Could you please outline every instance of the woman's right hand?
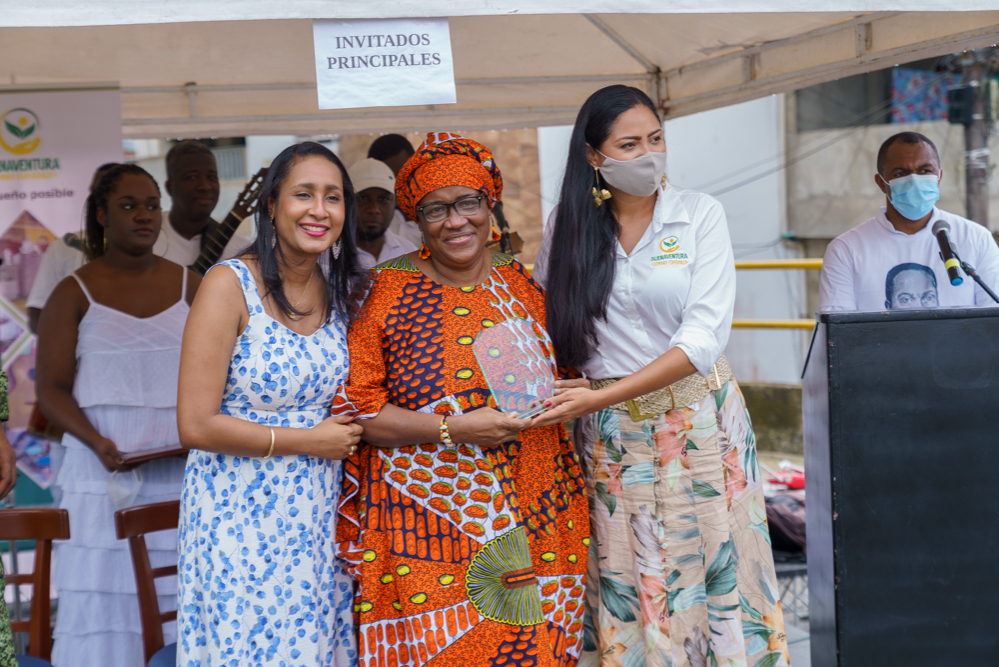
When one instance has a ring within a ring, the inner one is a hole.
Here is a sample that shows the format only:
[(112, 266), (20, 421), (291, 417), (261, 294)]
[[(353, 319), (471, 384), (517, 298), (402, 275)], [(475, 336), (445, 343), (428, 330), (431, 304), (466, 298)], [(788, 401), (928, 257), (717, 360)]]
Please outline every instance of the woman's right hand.
[(316, 443), (314, 449), (314, 455), (324, 458), (335, 460), (344, 459), (351, 455), (360, 441), (363, 430), (361, 426), (353, 422), (353, 418), (346, 415), (335, 415), (329, 417), (313, 428), (312, 433), (316, 438)]
[(110, 472), (119, 472), (128, 470), (132, 467), (126, 464), (121, 454), (116, 445), (112, 440), (105, 438), (101, 438), (92, 448), (105, 468)]
[(447, 421), (448, 429), (452, 439), (456, 443), (465, 443), (474, 444), (485, 447), (495, 447), (516, 439), (519, 433), (530, 426), (532, 420), (526, 419), (519, 419), (492, 408), (481, 408), (464, 414), (448, 417)]

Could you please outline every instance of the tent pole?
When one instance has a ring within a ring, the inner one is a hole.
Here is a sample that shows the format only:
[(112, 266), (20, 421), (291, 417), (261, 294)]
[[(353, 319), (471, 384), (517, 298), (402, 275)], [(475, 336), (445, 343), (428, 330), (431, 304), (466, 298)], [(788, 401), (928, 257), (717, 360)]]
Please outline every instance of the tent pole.
[(593, 14), (583, 14), (584, 17), (613, 42), (641, 65), (649, 76), (650, 80), (650, 91), (661, 119), (664, 115), (663, 100), (661, 93), (660, 77), (661, 69), (651, 60), (643, 54), (608, 24), (600, 16)]

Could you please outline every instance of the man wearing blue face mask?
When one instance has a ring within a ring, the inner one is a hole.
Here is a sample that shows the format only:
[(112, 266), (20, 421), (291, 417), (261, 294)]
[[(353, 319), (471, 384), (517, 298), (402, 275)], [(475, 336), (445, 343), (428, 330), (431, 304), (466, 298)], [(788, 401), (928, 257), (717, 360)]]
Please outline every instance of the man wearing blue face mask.
[(957, 286), (950, 284), (937, 241), (930, 230), (940, 219), (950, 225), (949, 238), (964, 260), (976, 267), (983, 281), (993, 289), (999, 288), (999, 249), (987, 227), (936, 207), (942, 173), (938, 152), (931, 140), (916, 132), (902, 132), (887, 139), (879, 150), (875, 182), (886, 196), (886, 204), (876, 216), (836, 238), (826, 250), (820, 281), (820, 311), (870, 311), (905, 308), (960, 307), (996, 305), (984, 291), (970, 279)]

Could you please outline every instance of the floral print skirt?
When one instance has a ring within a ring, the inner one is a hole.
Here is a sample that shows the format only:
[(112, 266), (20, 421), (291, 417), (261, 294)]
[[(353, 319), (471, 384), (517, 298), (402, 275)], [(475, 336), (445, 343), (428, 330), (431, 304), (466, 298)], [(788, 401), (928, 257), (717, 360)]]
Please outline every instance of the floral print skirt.
[(590, 417), (583, 439), (591, 515), (591, 540), (587, 592), (587, 623), (581, 667), (708, 667), (736, 665), (744, 667), (780, 667), (790, 664), (772, 556), (753, 430), (742, 395), (734, 379), (695, 404), (641, 421), (633, 421), (625, 410), (605, 409)]

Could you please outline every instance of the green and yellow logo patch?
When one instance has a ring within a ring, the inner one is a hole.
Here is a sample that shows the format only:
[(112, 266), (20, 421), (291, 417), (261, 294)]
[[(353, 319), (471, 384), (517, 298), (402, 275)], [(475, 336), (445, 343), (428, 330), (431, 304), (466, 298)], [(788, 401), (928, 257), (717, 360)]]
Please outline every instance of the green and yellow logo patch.
[(28, 155), (37, 149), (42, 141), (39, 135), (40, 121), (33, 111), (25, 108), (14, 108), (4, 113), (0, 121), (0, 146), (8, 152), (15, 155)]
[(679, 239), (675, 236), (671, 236), (665, 238), (660, 241), (659, 246), (662, 252), (667, 253), (673, 253), (679, 249)]

